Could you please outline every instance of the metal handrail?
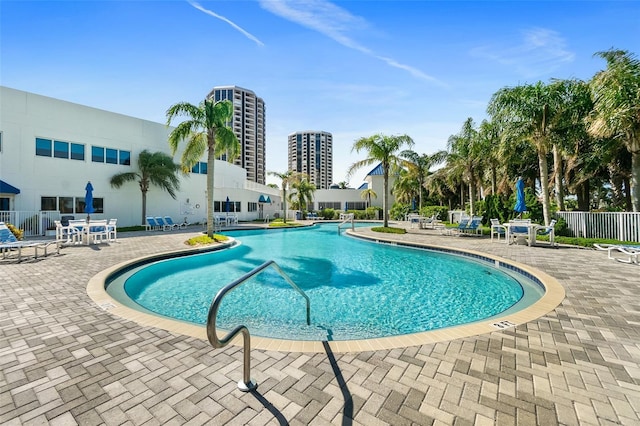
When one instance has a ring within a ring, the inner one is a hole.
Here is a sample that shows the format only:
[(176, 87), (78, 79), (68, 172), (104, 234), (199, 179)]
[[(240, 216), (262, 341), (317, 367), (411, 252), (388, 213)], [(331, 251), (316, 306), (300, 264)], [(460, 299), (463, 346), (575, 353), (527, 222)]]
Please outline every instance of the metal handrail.
[(260, 273), (270, 266), (274, 267), (279, 274), (299, 293), (304, 297), (306, 301), (307, 315), (306, 320), (308, 325), (310, 325), (310, 299), (277, 264), (274, 260), (266, 262), (248, 273), (222, 288), (213, 299), (209, 311), (207, 321), (207, 336), (209, 341), (214, 348), (222, 348), (226, 346), (241, 332), (243, 336), (244, 360), (244, 365), (243, 380), (238, 382), (238, 388), (242, 391), (246, 392), (257, 388), (257, 383), (250, 378), (250, 334), (248, 328), (243, 325), (239, 325), (230, 332), (223, 338), (218, 338), (216, 330), (216, 319), (219, 307), (222, 300), (226, 293)]
[(346, 219), (341, 223), (338, 226), (338, 233), (340, 236), (340, 231), (343, 225), (349, 222), (351, 223), (351, 227), (353, 231), (354, 229), (354, 215), (353, 213), (345, 215)]

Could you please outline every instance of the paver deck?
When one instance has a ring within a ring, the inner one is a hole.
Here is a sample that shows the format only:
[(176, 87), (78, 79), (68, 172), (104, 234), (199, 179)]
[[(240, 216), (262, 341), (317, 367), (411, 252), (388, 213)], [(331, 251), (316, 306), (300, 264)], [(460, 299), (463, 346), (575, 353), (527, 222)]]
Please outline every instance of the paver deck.
[(235, 385), (242, 375), (242, 349), (236, 345), (214, 351), (206, 341), (140, 325), (103, 311), (86, 294), (87, 283), (93, 275), (115, 264), (139, 256), (182, 248), (184, 239), (202, 229), (171, 232), (121, 233), (117, 242), (106, 245), (64, 247), (60, 254), (21, 262), (0, 261), (0, 425), (36, 424), (82, 425), (160, 424), (303, 425), (348, 424), (361, 425), (492, 425), (579, 425), (640, 424), (640, 267), (608, 260), (605, 252), (567, 247), (554, 248), (494, 244), (487, 238), (441, 236), (437, 232), (411, 229), (402, 239), (475, 250), (524, 263), (554, 276), (566, 290), (566, 299), (551, 313), (528, 323), (482, 335), (438, 343), (387, 350), (347, 353), (293, 353), (252, 349), (252, 376), (260, 383), (256, 392), (242, 394)]

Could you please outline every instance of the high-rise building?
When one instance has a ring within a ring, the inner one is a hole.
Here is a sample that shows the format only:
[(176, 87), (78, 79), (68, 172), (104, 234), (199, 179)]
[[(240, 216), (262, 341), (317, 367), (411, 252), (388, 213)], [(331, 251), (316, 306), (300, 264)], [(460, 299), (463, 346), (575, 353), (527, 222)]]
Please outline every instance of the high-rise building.
[(233, 163), (240, 166), (247, 170), (247, 180), (265, 184), (266, 173), (265, 156), (265, 107), (263, 99), (256, 96), (254, 92), (237, 86), (215, 86), (207, 97), (216, 101), (228, 100), (233, 103), (234, 111), (231, 126), (241, 145), (241, 154)]
[(302, 131), (293, 133), (288, 136), (288, 164), (289, 170), (300, 172), (308, 175), (312, 183), (314, 183), (317, 189), (329, 189), (332, 182), (333, 176), (332, 139), (332, 134), (324, 131)]

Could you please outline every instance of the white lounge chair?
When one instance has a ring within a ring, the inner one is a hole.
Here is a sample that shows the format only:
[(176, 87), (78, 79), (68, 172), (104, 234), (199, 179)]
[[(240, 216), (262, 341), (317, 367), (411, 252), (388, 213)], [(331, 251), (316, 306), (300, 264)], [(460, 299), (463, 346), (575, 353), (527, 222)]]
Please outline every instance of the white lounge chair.
[[(594, 247), (599, 250), (608, 251), (608, 259), (614, 259), (620, 262), (627, 263), (633, 263), (640, 264), (639, 258), (640, 256), (640, 245), (607, 244), (600, 244), (594, 243)], [(617, 257), (613, 256), (613, 252), (618, 252), (628, 256), (628, 259), (624, 259)]]
[(164, 219), (165, 222), (170, 226), (175, 229), (186, 228), (187, 224), (185, 223), (175, 223), (170, 216), (165, 216)]
[(15, 250), (18, 250), (18, 262), (20, 262), (22, 257), (22, 248), (34, 248), (34, 258), (38, 259), (38, 248), (44, 249), (44, 256), (47, 257), (47, 249), (50, 245), (55, 244), (58, 255), (60, 251), (60, 244), (54, 240), (32, 240), (28, 241), (22, 240), (18, 240), (8, 227), (4, 222), (0, 222), (0, 250), (3, 255), (3, 259), (6, 258), (8, 252)]

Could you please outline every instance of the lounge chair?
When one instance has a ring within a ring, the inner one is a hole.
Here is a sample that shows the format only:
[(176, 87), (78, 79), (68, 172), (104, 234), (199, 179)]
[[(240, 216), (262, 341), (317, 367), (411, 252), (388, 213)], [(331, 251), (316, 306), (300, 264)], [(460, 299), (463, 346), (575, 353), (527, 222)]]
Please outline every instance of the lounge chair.
[(160, 230), (160, 227), (163, 231), (168, 230), (172, 230), (176, 228), (166, 223), (162, 217), (155, 217), (155, 220), (159, 227)]
[(556, 246), (554, 241), (555, 237), (555, 225), (557, 221), (556, 219), (553, 219), (548, 226), (543, 226), (539, 225), (534, 227), (533, 232), (534, 239), (538, 236), (542, 236), (549, 235), (549, 241), (551, 246)]
[(146, 221), (145, 230), (149, 231), (150, 230), (157, 230), (161, 228), (154, 217), (146, 217)]
[(491, 233), (491, 241), (493, 241), (495, 235), (499, 243), (501, 235), (504, 239), (506, 244), (508, 242), (507, 239), (506, 235), (507, 231), (507, 227), (503, 225), (499, 222), (499, 219), (490, 219), (491, 225), (490, 231)]
[(8, 227), (4, 222), (0, 222), (0, 250), (3, 254), (3, 259), (6, 258), (7, 253), (14, 250), (18, 250), (18, 262), (20, 262), (22, 257), (22, 248), (34, 248), (34, 258), (38, 259), (38, 249), (40, 248), (44, 249), (44, 256), (47, 256), (47, 247), (55, 243), (58, 255), (60, 251), (60, 244), (54, 240), (32, 240), (30, 241), (18, 240)]
[(187, 224), (185, 223), (181, 223), (179, 224), (174, 222), (170, 216), (165, 216), (164, 219), (165, 222), (174, 229), (186, 228)]
[(454, 228), (451, 228), (453, 235), (460, 235), (469, 224), (470, 218), (466, 217), (468, 218), (461, 218), (459, 224), (458, 222), (458, 227)]
[[(466, 226), (462, 227), (460, 225), (457, 229), (457, 236), (466, 235), (473, 235), (478, 236), (482, 235), (482, 231), (480, 227), (482, 219), (482, 216), (475, 216), (468, 220)], [(462, 220), (461, 223), (462, 225)]]
[[(599, 250), (608, 251), (608, 259), (614, 259), (620, 262), (627, 263), (633, 263), (640, 264), (640, 245), (633, 245), (611, 244), (599, 244), (595, 243), (594, 247)], [(618, 257), (613, 256), (613, 252), (619, 252), (629, 257), (627, 259), (622, 259)]]

